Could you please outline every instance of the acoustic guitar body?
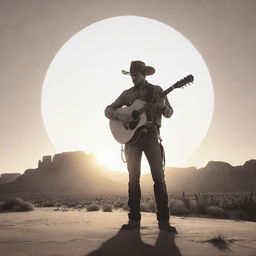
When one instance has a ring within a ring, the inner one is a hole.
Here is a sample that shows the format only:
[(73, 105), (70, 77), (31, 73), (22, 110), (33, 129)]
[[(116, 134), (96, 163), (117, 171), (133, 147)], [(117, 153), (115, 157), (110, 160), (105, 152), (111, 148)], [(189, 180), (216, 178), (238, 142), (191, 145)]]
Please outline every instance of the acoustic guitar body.
[[(147, 118), (145, 112), (144, 112), (142, 113), (141, 113), (137, 120), (136, 120), (129, 124), (125, 124), (121, 121), (117, 120), (110, 120), (109, 125), (113, 136), (118, 143), (124, 144), (131, 140), (134, 135), (136, 130), (140, 127), (146, 124), (147, 120)], [(141, 109), (147, 103), (141, 100), (137, 99), (128, 107), (126, 107), (120, 108), (116, 110), (120, 113), (128, 113), (132, 115), (133, 111), (137, 111)]]

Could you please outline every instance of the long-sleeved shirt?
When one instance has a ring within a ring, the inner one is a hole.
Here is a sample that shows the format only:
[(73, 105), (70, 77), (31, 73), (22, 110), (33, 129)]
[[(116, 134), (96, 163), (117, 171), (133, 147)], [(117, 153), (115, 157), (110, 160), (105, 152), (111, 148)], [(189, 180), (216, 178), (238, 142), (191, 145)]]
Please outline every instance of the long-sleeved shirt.
[[(146, 81), (145, 85), (142, 87), (138, 87), (134, 86), (128, 89), (123, 91), (119, 97), (111, 104), (106, 107), (105, 112), (105, 116), (110, 119), (117, 119), (117, 114), (116, 109), (120, 108), (124, 106), (130, 106), (137, 98), (146, 102), (147, 100), (147, 95), (149, 88), (149, 87), (153, 87), (152, 96), (153, 97), (154, 97), (162, 92), (163, 90), (160, 86), (151, 84)], [(154, 104), (152, 109), (147, 109), (146, 113), (148, 118), (149, 114), (153, 119), (153, 124), (158, 125), (156, 126), (161, 127), (161, 119), (162, 115), (167, 118), (171, 117), (173, 113), (173, 110), (167, 97), (166, 95), (164, 98), (166, 105), (165, 109), (160, 108), (158, 103)]]

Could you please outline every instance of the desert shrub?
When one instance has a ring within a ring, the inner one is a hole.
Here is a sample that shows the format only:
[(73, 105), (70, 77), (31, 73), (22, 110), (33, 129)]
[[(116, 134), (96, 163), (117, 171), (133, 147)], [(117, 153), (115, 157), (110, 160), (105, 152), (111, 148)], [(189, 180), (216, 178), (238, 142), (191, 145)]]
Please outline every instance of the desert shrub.
[(202, 242), (204, 243), (206, 242), (211, 243), (221, 250), (223, 251), (228, 250), (228, 243), (227, 239), (225, 239), (223, 235), (219, 233), (220, 234), (215, 235), (209, 239)]
[(252, 191), (251, 193), (242, 195), (236, 196), (235, 200), (234, 197), (230, 199), (228, 207), (226, 204), (226, 209), (230, 210), (233, 209), (238, 209), (242, 211), (242, 212), (240, 215), (240, 219), (248, 220), (252, 221), (256, 221), (256, 202), (254, 198), (253, 199), (254, 194)]
[(154, 213), (155, 213), (157, 208), (156, 205), (155, 201), (151, 199), (149, 199), (146, 204), (147, 204), (148, 211)]
[(81, 204), (76, 205), (74, 208), (77, 209), (82, 209), (84, 206)]
[(191, 200), (189, 198), (185, 198), (185, 196), (182, 200), (187, 209), (191, 209)]
[(148, 208), (148, 205), (144, 202), (143, 201), (140, 205), (140, 208), (141, 212), (150, 212)]
[(186, 207), (186, 208), (190, 210), (191, 208), (191, 200), (187, 197), (186, 196), (184, 190), (182, 194), (182, 199), (181, 199)]
[(100, 206), (99, 205), (95, 203), (91, 203), (91, 204), (87, 206), (87, 211), (99, 211), (100, 210)]
[(171, 199), (170, 202), (170, 214), (175, 215), (185, 215), (189, 214), (189, 210), (188, 209), (185, 205), (183, 201), (175, 199)]
[(22, 200), (24, 199), (18, 198), (10, 198), (12, 199), (8, 199), (1, 204), (0, 209), (1, 212), (6, 211), (15, 211), (13, 212), (20, 211), (32, 211), (34, 208), (33, 204), (30, 202)]
[(129, 208), (127, 203), (125, 203), (122, 208), (124, 211), (129, 211)]
[(239, 219), (242, 220), (240, 219), (244, 220), (245, 219), (245, 215), (243, 211), (239, 209), (229, 209), (231, 210), (227, 210), (227, 214), (229, 219), (233, 219), (235, 220)]
[(113, 206), (112, 205), (107, 203), (108, 204), (103, 204), (102, 207), (103, 212), (112, 212), (113, 208)]
[(190, 203), (190, 209), (189, 209), (191, 213), (197, 213), (198, 212), (197, 208), (197, 204), (195, 200), (191, 200)]
[(225, 210), (217, 206), (208, 206), (206, 209), (206, 213), (212, 216), (217, 217), (223, 218), (227, 218), (227, 215), (225, 211), (223, 211)]
[(114, 208), (117, 208), (115, 209), (119, 208), (123, 208), (123, 205), (126, 203), (123, 201), (119, 200), (114, 203)]
[(57, 206), (52, 202), (43, 202), (41, 205), (41, 207), (52, 207)]
[(209, 205), (210, 207), (210, 202), (208, 200), (204, 199), (198, 199), (196, 202), (196, 209), (197, 213), (201, 214), (205, 214), (207, 213), (206, 210)]

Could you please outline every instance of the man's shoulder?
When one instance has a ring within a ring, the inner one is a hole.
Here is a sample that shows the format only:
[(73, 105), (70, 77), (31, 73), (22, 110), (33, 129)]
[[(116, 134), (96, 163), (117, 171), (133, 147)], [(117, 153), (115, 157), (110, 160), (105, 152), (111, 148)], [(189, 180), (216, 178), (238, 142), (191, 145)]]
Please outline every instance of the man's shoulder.
[(133, 86), (129, 88), (124, 90), (123, 93), (124, 95), (128, 95), (132, 92), (134, 91), (134, 86)]
[(123, 91), (125, 92), (129, 92), (133, 90), (134, 88), (134, 86), (131, 86), (131, 87)]
[(120, 96), (121, 99), (125, 102), (127, 102), (128, 98), (129, 99), (131, 91), (132, 88), (127, 89), (123, 90)]
[(154, 90), (158, 91), (162, 91), (163, 90), (161, 86), (149, 83), (149, 82), (146, 83), (150, 86), (148, 87), (152, 87)]
[(122, 91), (121, 95), (124, 96), (129, 92), (130, 88), (128, 89), (126, 89)]
[(124, 90), (123, 90), (120, 96), (122, 97), (126, 95), (127, 93), (127, 89), (126, 89)]

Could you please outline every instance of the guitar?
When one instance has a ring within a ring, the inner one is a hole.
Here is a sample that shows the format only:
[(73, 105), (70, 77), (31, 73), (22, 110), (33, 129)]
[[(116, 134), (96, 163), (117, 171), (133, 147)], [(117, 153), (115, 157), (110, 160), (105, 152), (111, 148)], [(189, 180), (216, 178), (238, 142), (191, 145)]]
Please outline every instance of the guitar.
[(188, 75), (171, 86), (156, 97), (152, 99), (150, 103), (146, 103), (146, 102), (138, 99), (133, 102), (129, 107), (123, 107), (115, 110), (122, 114), (128, 113), (132, 115), (133, 120), (129, 123), (118, 120), (110, 120), (109, 123), (112, 134), (116, 141), (122, 144), (129, 142), (133, 137), (138, 128), (146, 124), (147, 122), (146, 112), (147, 108), (156, 103), (166, 96), (169, 93), (173, 90), (177, 88), (181, 88), (193, 82), (194, 78), (193, 75)]

